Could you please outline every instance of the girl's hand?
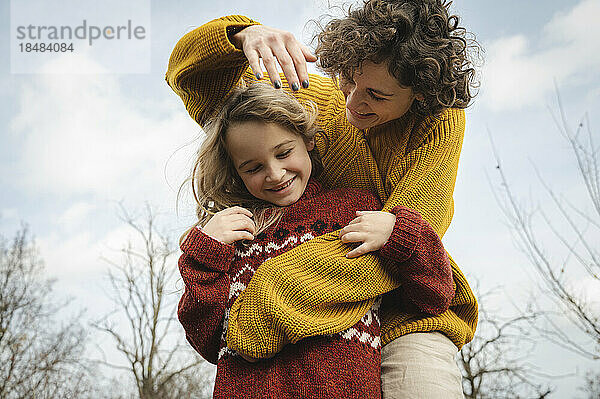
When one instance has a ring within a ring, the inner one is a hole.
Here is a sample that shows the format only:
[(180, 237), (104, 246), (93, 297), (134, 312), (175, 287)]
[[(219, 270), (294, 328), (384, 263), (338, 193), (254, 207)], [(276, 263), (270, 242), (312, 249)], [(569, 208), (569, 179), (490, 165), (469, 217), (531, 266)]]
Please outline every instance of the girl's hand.
[(347, 258), (354, 258), (369, 252), (379, 250), (388, 240), (393, 230), (396, 220), (396, 216), (392, 213), (380, 211), (356, 211), (357, 217), (341, 230), (339, 235), (342, 242), (346, 243), (359, 242), (363, 243), (346, 254)]
[(202, 229), (205, 233), (213, 238), (226, 244), (231, 244), (236, 241), (243, 240), (253, 240), (256, 229), (255, 222), (251, 219), (252, 213), (248, 210), (238, 206), (234, 206), (223, 210), (216, 213)]
[(290, 87), (295, 91), (302, 87), (307, 88), (309, 81), (306, 62), (315, 62), (317, 59), (306, 46), (301, 43), (289, 32), (262, 25), (254, 25), (245, 28), (231, 36), (230, 39), (236, 48), (243, 50), (256, 77), (260, 79), (264, 76), (259, 61), (261, 57), (274, 88), (282, 87), (276, 64), (279, 63)]

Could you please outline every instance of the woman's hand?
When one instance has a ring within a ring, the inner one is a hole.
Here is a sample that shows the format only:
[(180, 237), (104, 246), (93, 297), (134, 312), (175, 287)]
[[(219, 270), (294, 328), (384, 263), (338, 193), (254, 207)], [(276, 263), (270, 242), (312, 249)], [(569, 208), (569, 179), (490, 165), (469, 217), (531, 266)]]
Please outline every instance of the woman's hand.
[(226, 244), (231, 244), (236, 241), (243, 240), (253, 240), (256, 229), (255, 222), (251, 219), (252, 213), (248, 210), (238, 206), (234, 206), (223, 210), (216, 213), (202, 229), (205, 233), (213, 238)]
[(259, 61), (261, 57), (274, 88), (281, 88), (281, 83), (277, 67), (277, 62), (281, 67), (290, 87), (296, 92), (301, 86), (307, 89), (309, 82), (306, 62), (315, 62), (317, 59), (306, 46), (301, 43), (289, 32), (262, 25), (252, 25), (229, 37), (236, 48), (243, 50), (256, 77), (260, 79), (264, 76)]
[(350, 258), (354, 258), (369, 252), (379, 250), (388, 240), (394, 228), (396, 220), (396, 216), (392, 213), (380, 211), (356, 211), (357, 217), (341, 230), (339, 234), (341, 241), (345, 243), (361, 242), (362, 244), (347, 253), (346, 257)]

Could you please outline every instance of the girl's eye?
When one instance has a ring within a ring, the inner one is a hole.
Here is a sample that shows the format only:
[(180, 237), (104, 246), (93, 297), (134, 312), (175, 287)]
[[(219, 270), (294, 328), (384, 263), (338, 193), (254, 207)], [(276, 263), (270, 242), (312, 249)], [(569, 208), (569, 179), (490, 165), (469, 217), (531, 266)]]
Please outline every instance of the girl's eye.
[(292, 150), (290, 149), (286, 151), (285, 151), (282, 153), (277, 155), (277, 158), (285, 158), (290, 154)]
[(251, 174), (256, 172), (260, 169), (260, 165), (257, 166), (251, 169), (247, 170), (246, 169), (246, 173), (250, 173)]

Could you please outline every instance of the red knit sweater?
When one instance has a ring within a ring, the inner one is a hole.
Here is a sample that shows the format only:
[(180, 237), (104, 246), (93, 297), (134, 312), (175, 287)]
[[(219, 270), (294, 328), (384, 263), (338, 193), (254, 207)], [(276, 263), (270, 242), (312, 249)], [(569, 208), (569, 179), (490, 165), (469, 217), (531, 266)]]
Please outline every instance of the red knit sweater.
[[(189, 342), (207, 361), (218, 365), (213, 397), (220, 398), (256, 397), (261, 398), (375, 398), (380, 396), (380, 347), (378, 307), (379, 300), (353, 328), (332, 335), (313, 337), (288, 345), (275, 357), (254, 363), (246, 362), (236, 353), (228, 349), (225, 341), (229, 309), (246, 286), (261, 263), (312, 238), (341, 228), (354, 219), (356, 210), (378, 210), (382, 207), (376, 196), (363, 191), (348, 189), (324, 190), (315, 180), (311, 180), (302, 197), (295, 203), (285, 208), (284, 214), (279, 223), (257, 236), (250, 246), (228, 245), (213, 239), (198, 229), (193, 229), (183, 243), (179, 266), (186, 289), (179, 303), (178, 314)], [(395, 227), (389, 240), (379, 251), (379, 255), (396, 263), (402, 272), (402, 288), (388, 295), (400, 295), (400, 299), (424, 312), (437, 314), (447, 310), (454, 293), (450, 265), (447, 256), (437, 235), (418, 213), (398, 206), (392, 211), (397, 215)]]

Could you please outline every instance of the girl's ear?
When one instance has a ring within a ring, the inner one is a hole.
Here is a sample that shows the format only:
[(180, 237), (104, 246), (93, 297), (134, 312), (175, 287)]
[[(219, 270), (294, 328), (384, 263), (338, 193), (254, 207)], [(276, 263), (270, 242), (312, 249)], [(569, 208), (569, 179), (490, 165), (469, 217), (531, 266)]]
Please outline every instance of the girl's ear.
[(305, 143), (307, 151), (311, 151), (313, 150), (315, 146), (315, 142), (314, 138), (312, 138), (308, 141), (305, 141)]

